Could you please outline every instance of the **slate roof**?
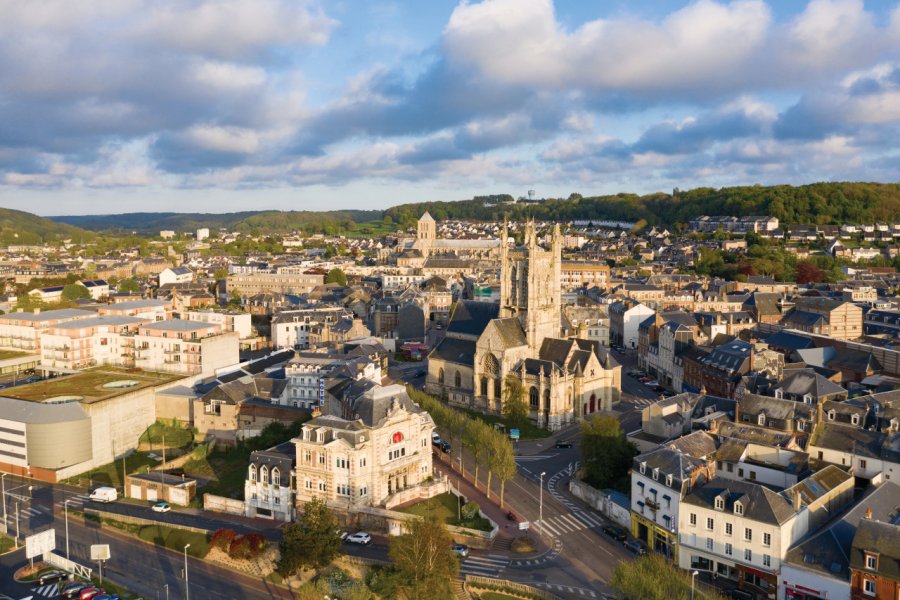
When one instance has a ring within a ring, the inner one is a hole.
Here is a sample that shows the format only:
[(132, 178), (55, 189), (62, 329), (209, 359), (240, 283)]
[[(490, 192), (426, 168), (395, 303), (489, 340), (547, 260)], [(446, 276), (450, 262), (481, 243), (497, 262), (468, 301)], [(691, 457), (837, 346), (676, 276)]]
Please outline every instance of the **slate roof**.
[(784, 393), (801, 397), (808, 393), (816, 399), (837, 394), (844, 394), (846, 397), (846, 390), (842, 387), (819, 374), (809, 369), (803, 369), (785, 377), (781, 383), (777, 385), (775, 389), (781, 389)]
[(865, 519), (860, 522), (853, 540), (850, 558), (850, 564), (853, 570), (866, 571), (865, 557), (866, 551), (878, 554), (877, 567), (876, 571), (878, 576), (900, 582), (900, 525)]
[(821, 314), (805, 311), (795, 308), (788, 313), (782, 320), (782, 323), (788, 326), (795, 325), (809, 327), (825, 324), (827, 319)]
[(447, 328), (447, 334), (459, 334), (471, 336), (480, 336), (484, 331), (488, 323), (492, 320), (498, 318), (500, 305), (496, 303), (465, 300), (457, 303), (456, 307)]
[(710, 482), (687, 495), (683, 500), (684, 504), (699, 506), (715, 510), (715, 499), (724, 494), (725, 506), (724, 513), (734, 514), (734, 501), (741, 500), (743, 504), (743, 516), (748, 519), (779, 526), (794, 516), (795, 512), (791, 503), (783, 496), (762, 485), (741, 481), (726, 480), (719, 478), (714, 478)]
[(673, 486), (667, 486), (679, 491), (684, 480), (689, 479), (690, 475), (697, 469), (705, 467), (705, 463), (703, 459), (690, 456), (668, 447), (660, 447), (637, 456), (633, 460), (633, 468), (635, 472), (640, 472), (641, 463), (645, 464), (645, 476), (651, 476), (654, 469), (658, 469), (660, 474), (659, 483), (665, 486), (665, 475), (673, 475)]
[(783, 331), (778, 331), (765, 338), (766, 343), (772, 347), (785, 350), (797, 350), (811, 348), (815, 346), (813, 340), (805, 336)]
[(527, 341), (524, 330), (521, 323), (518, 318), (510, 317), (511, 318), (497, 319), (493, 320), (493, 324), (497, 329), (506, 348), (510, 348), (527, 345)]
[(474, 366), (474, 356), (476, 349), (476, 341), (451, 338), (445, 336), (441, 342), (437, 345), (431, 353), (429, 357), (440, 359), (449, 362), (467, 366)]
[(667, 443), (666, 446), (683, 454), (696, 458), (704, 458), (713, 454), (716, 450), (717, 442), (716, 438), (707, 432), (698, 430)]

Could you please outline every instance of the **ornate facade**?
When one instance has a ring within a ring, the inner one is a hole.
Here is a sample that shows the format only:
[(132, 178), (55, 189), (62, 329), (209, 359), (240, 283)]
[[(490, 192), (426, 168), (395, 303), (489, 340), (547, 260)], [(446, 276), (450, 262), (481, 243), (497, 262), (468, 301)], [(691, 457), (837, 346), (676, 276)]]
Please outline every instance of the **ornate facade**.
[(554, 431), (592, 413), (609, 409), (618, 401), (621, 382), (621, 368), (608, 351), (595, 341), (579, 339), (561, 339), (561, 236), (558, 225), (554, 229), (549, 250), (539, 246), (534, 223), (527, 223), (525, 230), (525, 240), (522, 246), (511, 248), (505, 243), (508, 237), (504, 226), (501, 238), (501, 288), (499, 305), (466, 301), (458, 303), (443, 340), (430, 354), (426, 389), (451, 404), (494, 413), (502, 413), (507, 379), (510, 375), (519, 381), (532, 420)]

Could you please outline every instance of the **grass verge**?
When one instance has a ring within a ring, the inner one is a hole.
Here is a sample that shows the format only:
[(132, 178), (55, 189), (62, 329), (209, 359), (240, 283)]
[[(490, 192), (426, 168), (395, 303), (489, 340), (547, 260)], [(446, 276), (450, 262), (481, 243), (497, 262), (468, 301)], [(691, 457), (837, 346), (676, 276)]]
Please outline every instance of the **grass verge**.
[(550, 436), (551, 432), (544, 428), (539, 427), (530, 421), (527, 421), (517, 427), (510, 426), (507, 422), (506, 418), (500, 415), (488, 415), (478, 412), (466, 409), (461, 409), (472, 418), (479, 419), (492, 426), (497, 422), (505, 426), (507, 432), (511, 429), (518, 428), (520, 432), (520, 440), (542, 439)]
[(448, 492), (418, 503), (399, 509), (399, 511), (424, 517), (432, 513), (441, 521), (449, 525), (484, 531), (491, 531), (491, 525), (487, 519), (477, 516), (471, 519), (458, 519), (458, 497)]

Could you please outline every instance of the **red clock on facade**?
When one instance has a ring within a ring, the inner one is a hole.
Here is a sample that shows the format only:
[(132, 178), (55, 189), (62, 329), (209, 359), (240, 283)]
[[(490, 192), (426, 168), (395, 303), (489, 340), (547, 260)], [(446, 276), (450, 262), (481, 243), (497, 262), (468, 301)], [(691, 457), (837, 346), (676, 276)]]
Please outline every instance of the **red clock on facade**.
[(403, 435), (401, 432), (397, 432), (393, 434), (393, 443), (400, 443), (403, 439)]

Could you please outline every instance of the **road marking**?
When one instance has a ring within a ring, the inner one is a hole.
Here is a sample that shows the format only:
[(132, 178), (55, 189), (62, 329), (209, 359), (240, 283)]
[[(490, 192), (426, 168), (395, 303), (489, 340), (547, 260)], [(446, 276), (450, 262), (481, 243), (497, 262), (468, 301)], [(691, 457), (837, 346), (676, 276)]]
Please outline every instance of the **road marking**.
[(540, 528), (542, 529), (546, 528), (546, 530), (550, 531), (553, 535), (557, 535), (555, 536), (561, 535), (561, 532), (557, 531), (553, 526), (549, 524), (547, 520), (545, 520), (540, 522)]

